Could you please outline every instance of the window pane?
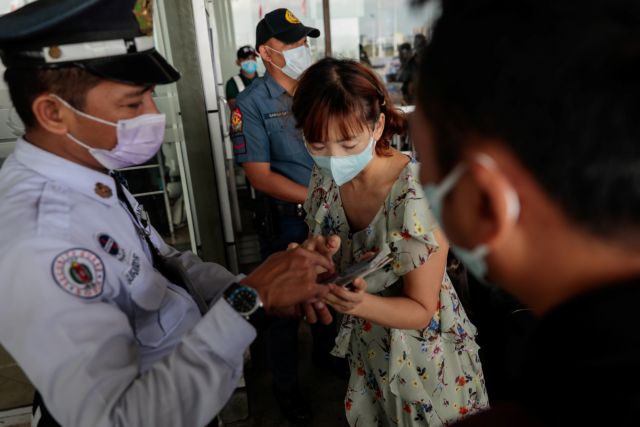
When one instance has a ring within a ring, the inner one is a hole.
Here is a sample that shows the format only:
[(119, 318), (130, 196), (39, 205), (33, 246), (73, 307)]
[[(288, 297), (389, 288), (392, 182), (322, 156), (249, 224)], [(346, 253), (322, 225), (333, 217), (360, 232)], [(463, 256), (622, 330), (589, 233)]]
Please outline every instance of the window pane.
[[(432, 2), (422, 9), (411, 8), (408, 0), (330, 0), (332, 43), (332, 54), (337, 57), (357, 59), (372, 66), (386, 82), (395, 103), (404, 104), (402, 93), (403, 81), (411, 77), (406, 64), (415, 53), (415, 36), (419, 34), (428, 36), (439, 11), (438, 2)], [(409, 43), (408, 50), (404, 49), (401, 57), (399, 49), (405, 43)]]

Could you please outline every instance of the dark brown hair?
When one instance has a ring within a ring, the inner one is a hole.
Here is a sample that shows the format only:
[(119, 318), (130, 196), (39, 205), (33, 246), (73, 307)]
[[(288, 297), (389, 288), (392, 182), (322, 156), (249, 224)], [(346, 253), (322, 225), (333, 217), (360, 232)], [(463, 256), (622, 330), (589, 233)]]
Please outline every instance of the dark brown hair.
[(315, 142), (328, 141), (329, 124), (335, 122), (339, 127), (342, 139), (347, 140), (352, 139), (366, 129), (375, 124), (382, 112), (386, 118), (384, 131), (376, 146), (376, 154), (387, 156), (390, 152), (390, 141), (393, 135), (404, 133), (407, 125), (405, 117), (394, 108), (386, 88), (378, 76), (370, 69), (354, 61), (331, 58), (324, 58), (309, 68), (300, 79), (293, 101), (292, 111), (307, 140)]
[(13, 105), (26, 128), (31, 128), (37, 125), (35, 116), (32, 110), (33, 101), (42, 94), (49, 93), (54, 93), (67, 101), (74, 107), (81, 110), (85, 107), (86, 95), (88, 91), (99, 84), (103, 79), (77, 67), (56, 69), (32, 69), (8, 68), (5, 72), (4, 78), (7, 83)]

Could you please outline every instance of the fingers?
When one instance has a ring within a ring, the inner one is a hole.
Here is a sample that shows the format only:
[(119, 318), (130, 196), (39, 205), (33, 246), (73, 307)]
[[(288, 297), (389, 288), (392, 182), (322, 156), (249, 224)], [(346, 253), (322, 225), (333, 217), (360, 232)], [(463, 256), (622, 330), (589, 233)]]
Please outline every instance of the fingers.
[(354, 308), (352, 304), (347, 304), (339, 298), (332, 294), (328, 294), (324, 299), (325, 303), (330, 305), (337, 311), (341, 313), (348, 313)]
[(313, 302), (313, 306), (320, 322), (326, 325), (328, 325), (333, 321), (333, 317), (327, 305), (319, 301), (314, 303)]
[(368, 260), (373, 258), (376, 254), (376, 252), (372, 251), (370, 251), (360, 255), (357, 260), (358, 262)]
[(319, 320), (318, 319), (316, 315), (316, 312), (312, 304), (308, 302), (307, 302), (303, 304), (303, 305), (306, 321), (309, 323), (315, 323)]
[(361, 301), (362, 297), (359, 293), (350, 291), (338, 286), (334, 285), (329, 286), (330, 291), (329, 295), (333, 295), (339, 298), (344, 302), (351, 303), (356, 303)]
[(315, 251), (325, 256), (331, 257), (337, 252), (340, 246), (341, 241), (338, 235), (332, 235), (327, 237), (321, 236), (316, 236), (312, 237), (305, 241), (302, 245), (306, 250)]
[(290, 251), (295, 249), (300, 246), (298, 243), (292, 242), (293, 243), (289, 243), (289, 245), (287, 247), (287, 251)]
[[(295, 252), (305, 257), (309, 261), (312, 266), (317, 267), (321, 267), (329, 271), (334, 271), (334, 266), (332, 261), (326, 257), (320, 254), (301, 247), (298, 247)], [(316, 271), (314, 268), (314, 272)]]
[(362, 278), (356, 278), (352, 283), (351, 285), (353, 289), (353, 293), (354, 292), (358, 293), (366, 291), (367, 287), (367, 285), (366, 281)]
[(313, 295), (312, 299), (315, 300), (320, 300), (330, 293), (330, 289), (329, 286), (325, 285), (321, 285), (315, 284), (313, 288)]

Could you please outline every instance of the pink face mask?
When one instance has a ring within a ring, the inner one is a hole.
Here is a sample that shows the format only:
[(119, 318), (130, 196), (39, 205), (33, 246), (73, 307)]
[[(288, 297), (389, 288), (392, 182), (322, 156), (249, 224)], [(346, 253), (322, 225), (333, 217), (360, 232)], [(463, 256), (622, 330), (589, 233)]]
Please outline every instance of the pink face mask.
[(115, 127), (117, 131), (117, 145), (111, 150), (99, 149), (89, 146), (67, 132), (67, 137), (77, 144), (85, 148), (101, 165), (110, 170), (128, 167), (143, 164), (153, 157), (159, 150), (164, 140), (166, 121), (166, 114), (145, 114), (131, 119), (121, 120), (115, 123), (95, 117), (74, 108), (67, 102), (55, 94), (50, 94), (72, 111), (81, 116), (103, 124)]

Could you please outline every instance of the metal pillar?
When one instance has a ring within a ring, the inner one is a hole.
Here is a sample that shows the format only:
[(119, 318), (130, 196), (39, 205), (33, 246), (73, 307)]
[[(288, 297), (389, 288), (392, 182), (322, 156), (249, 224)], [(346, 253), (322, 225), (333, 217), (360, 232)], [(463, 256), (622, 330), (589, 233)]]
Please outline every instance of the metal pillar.
[(232, 227), (225, 227), (223, 211), (228, 208), (228, 200), (224, 170), (222, 178), (214, 166), (215, 162), (224, 161), (224, 157), (219, 153), (214, 152), (216, 131), (220, 139), (219, 124), (216, 126), (217, 107), (211, 108), (206, 96), (206, 86), (213, 75), (203, 79), (205, 71), (211, 69), (211, 57), (202, 58), (202, 20), (205, 20), (204, 34), (208, 46), (208, 36), (206, 32), (206, 15), (204, 9), (204, 1), (165, 0), (165, 9), (173, 61), (176, 68), (182, 71), (182, 77), (178, 83), (180, 110), (184, 128), (185, 149), (189, 167), (188, 173), (190, 177), (195, 211), (200, 240), (198, 246), (199, 254), (204, 260), (216, 262), (233, 268), (233, 256), (229, 256), (229, 248), (234, 249), (234, 238), (228, 239), (225, 228), (232, 231)]

